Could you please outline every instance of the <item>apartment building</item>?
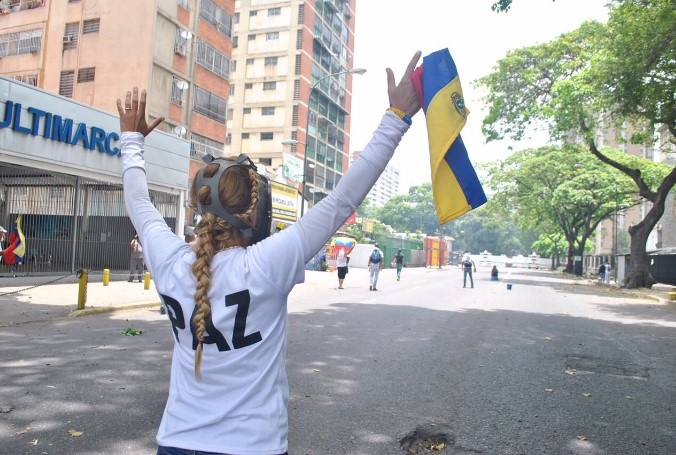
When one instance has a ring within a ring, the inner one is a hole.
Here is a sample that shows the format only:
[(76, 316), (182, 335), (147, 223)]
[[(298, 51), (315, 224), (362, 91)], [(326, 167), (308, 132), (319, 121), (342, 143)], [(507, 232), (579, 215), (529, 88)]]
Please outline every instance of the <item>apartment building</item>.
[(1, 0), (0, 5), (0, 74), (109, 112), (116, 112), (116, 100), (134, 85), (148, 90), (148, 114), (151, 119), (163, 116), (166, 120), (158, 128), (191, 141), (190, 177), (202, 166), (201, 157), (206, 153), (222, 156), (226, 130), (226, 104), (230, 88), (228, 83), (232, 45), (232, 20), (235, 8), (235, 0)]
[(124, 267), (128, 259), (128, 245), (134, 231), (125, 212), (120, 183), (121, 167), (116, 101), (134, 86), (148, 90), (147, 111), (150, 120), (164, 116), (165, 120), (146, 142), (146, 157), (151, 198), (170, 226), (180, 235), (189, 216), (186, 212), (189, 181), (203, 164), (200, 158), (207, 153), (222, 156), (226, 132), (226, 102), (228, 95), (234, 0), (0, 0), (0, 75), (11, 80), (0, 80), (4, 95), (0, 103), (0, 220), (4, 227), (22, 218), (26, 236), (27, 260), (15, 269), (0, 268), (0, 273), (55, 273), (85, 267), (95, 270)]
[(231, 155), (246, 153), (256, 162), (264, 164), (275, 180), (293, 185), (301, 191), (309, 208), (332, 191), (348, 167), (352, 73), (356, 0), (237, 0), (234, 21), (233, 44), (225, 153)]
[[(400, 174), (398, 170), (391, 165), (389, 163), (370, 191), (367, 196), (368, 199), (371, 204), (377, 207), (381, 207), (393, 197), (400, 194)], [(351, 163), (358, 159), (361, 155), (361, 151), (354, 151), (351, 159)]]

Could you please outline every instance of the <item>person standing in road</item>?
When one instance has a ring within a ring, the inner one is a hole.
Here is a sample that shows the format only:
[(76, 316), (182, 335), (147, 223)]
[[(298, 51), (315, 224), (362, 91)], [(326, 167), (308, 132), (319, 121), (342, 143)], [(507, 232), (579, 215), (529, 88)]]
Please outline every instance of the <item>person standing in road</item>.
[(402, 269), (404, 265), (404, 261), (405, 259), (401, 249), (399, 249), (394, 259), (394, 265), (396, 266), (397, 276), (397, 281), (400, 281), (401, 273)]
[(336, 265), (339, 285), (338, 289), (344, 289), (343, 284), (345, 277), (348, 272), (348, 268), (349, 258), (346, 254), (345, 249), (341, 248), (338, 252), (336, 260)]
[(141, 243), (140, 243), (138, 234), (135, 234), (130, 244), (130, 270), (129, 275), (128, 282), (133, 282), (133, 277), (135, 270), (137, 274), (138, 282), (142, 282), (142, 277), (144, 273), (144, 264), (143, 249)]
[(379, 248), (379, 244), (375, 243), (372, 251), (370, 255), (368, 260), (369, 278), (369, 291), (377, 291), (377, 283), (380, 270), (382, 270), (383, 266), (383, 256), (382, 252)]
[(599, 268), (598, 272), (599, 276), (599, 281), (600, 283), (604, 283), (605, 281), (605, 277), (606, 267), (605, 263), (602, 263)]
[(472, 268), (476, 274), (476, 268), (475, 264), (471, 259), (470, 255), (466, 255), (463, 261), (463, 289), (466, 285), (467, 276), (469, 275), (470, 280), (471, 284), (471, 288), (474, 288), (472, 270)]
[(498, 281), (498, 277), (499, 273), (496, 265), (493, 265), (491, 272), (491, 281)]
[(198, 239), (195, 249), (176, 236), (150, 200), (143, 149), (144, 139), (164, 120), (161, 116), (148, 124), (145, 113), (147, 93), (135, 88), (117, 103), (121, 129), (120, 142), (125, 207), (144, 247), (144, 257), (158, 293), (167, 306), (167, 318), (174, 342), (168, 398), (157, 435), (158, 455), (176, 455), (190, 453), (266, 455), (282, 455), (288, 452), (288, 381), (285, 367), (288, 324), (288, 296), (295, 285), (305, 281), (305, 266), (323, 247), (360, 204), (381, 175), (421, 106), (411, 76), (422, 53), (416, 51), (398, 85), (390, 68), (386, 69), (389, 106), (360, 159), (350, 166), (332, 192), (311, 208), (299, 221), (270, 237), (272, 211), (269, 179), (258, 173), (255, 164), (245, 154), (232, 158), (205, 157), (209, 163), (197, 172), (191, 186), (190, 206), (203, 216), (196, 227)]

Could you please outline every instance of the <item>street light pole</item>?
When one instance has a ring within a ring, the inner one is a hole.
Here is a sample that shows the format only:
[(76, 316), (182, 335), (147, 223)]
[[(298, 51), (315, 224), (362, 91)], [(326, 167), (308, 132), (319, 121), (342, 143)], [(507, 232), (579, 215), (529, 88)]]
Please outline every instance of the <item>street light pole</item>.
[(281, 144), (294, 145), (300, 144), (304, 145), (303, 172), (302, 178), (301, 209), (300, 217), (304, 215), (305, 200), (307, 165), (308, 139), (309, 132), (310, 104), (312, 95), (317, 86), (323, 81), (330, 77), (332, 77), (344, 74), (355, 74), (362, 75), (366, 72), (366, 68), (353, 68), (351, 69), (329, 74), (322, 77), (315, 81), (311, 87), (308, 95), (307, 106), (307, 110), (305, 130), (305, 142), (294, 140), (283, 140)]

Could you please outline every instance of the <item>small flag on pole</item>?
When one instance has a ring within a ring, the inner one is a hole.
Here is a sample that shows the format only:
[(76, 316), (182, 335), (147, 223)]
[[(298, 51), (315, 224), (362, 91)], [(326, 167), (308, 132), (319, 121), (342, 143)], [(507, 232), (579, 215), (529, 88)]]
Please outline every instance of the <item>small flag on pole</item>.
[(425, 114), (428, 134), (432, 180), (433, 196), (439, 223), (444, 224), (484, 204), (487, 200), (481, 184), (473, 167), (459, 133), (465, 125), (469, 111), (465, 105), (457, 69), (448, 49), (442, 49), (424, 57), (423, 64), (414, 71), (412, 79)]

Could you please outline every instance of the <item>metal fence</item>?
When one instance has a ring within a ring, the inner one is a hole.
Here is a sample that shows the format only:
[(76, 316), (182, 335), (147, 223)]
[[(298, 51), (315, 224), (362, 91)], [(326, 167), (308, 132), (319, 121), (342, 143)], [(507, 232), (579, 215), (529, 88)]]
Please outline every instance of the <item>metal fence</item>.
[[(26, 252), (21, 264), (0, 264), (0, 275), (26, 275), (71, 273), (80, 268), (87, 268), (93, 271), (100, 271), (106, 268), (113, 270), (127, 270), (129, 264), (130, 242), (135, 233), (134, 229), (126, 213), (121, 185), (102, 182), (84, 178), (42, 171), (24, 167), (0, 166), (0, 224), (9, 231), (21, 214), (21, 227), (25, 237)], [(179, 196), (151, 190), (151, 199), (170, 226), (174, 226), (178, 211)], [(3, 249), (8, 244), (6, 237)]]

